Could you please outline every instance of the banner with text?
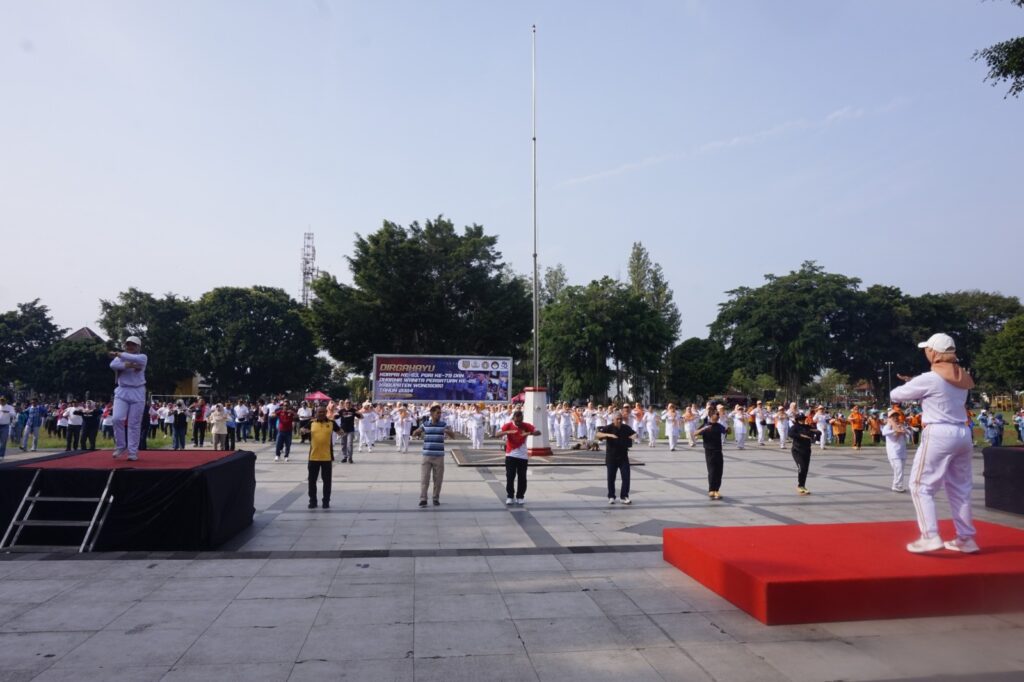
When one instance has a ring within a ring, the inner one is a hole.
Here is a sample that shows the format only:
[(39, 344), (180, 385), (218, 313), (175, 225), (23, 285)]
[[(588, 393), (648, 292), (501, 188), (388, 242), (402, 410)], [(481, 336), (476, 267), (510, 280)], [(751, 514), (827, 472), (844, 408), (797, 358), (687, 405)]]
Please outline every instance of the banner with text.
[(511, 379), (512, 359), (508, 357), (394, 355), (393, 355), (375, 355), (373, 368), (373, 401), (395, 402), (416, 401), (504, 403), (509, 401)]

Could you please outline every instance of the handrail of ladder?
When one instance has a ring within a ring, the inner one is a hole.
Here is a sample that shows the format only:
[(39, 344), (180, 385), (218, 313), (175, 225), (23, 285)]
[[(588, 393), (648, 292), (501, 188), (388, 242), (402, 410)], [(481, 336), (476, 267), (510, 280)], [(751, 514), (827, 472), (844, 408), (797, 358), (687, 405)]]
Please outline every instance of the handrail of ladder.
[[(112, 469), (107, 479), (105, 487), (88, 526), (79, 549), (79, 553), (83, 553), (89, 540), (97, 521), (101, 508), (109, 509), (109, 506), (112, 502), (112, 498), (108, 501), (108, 495), (114, 474), (117, 469)], [(95, 543), (95, 537), (89, 547), (90, 552)], [(103, 514), (103, 521), (106, 517), (106, 513)], [(96, 534), (98, 537), (98, 529)]]
[[(33, 477), (29, 485), (26, 489), (25, 493), (0, 543), (0, 550), (7, 546), (7, 541), (19, 520), (24, 507), (35, 486), (41, 470), (37, 468)], [(20, 533), (21, 526), (17, 529)], [(13, 538), (11, 544), (15, 544)]]

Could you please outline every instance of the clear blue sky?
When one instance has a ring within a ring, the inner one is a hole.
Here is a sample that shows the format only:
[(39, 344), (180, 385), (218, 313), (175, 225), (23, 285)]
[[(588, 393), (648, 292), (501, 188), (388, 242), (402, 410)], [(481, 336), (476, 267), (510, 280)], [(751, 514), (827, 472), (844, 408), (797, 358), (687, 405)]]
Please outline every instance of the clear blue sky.
[(813, 258), (831, 271), (898, 286), (910, 293), (976, 288), (1022, 296), (1024, 103), (982, 82), (986, 68), (969, 58), (974, 50), (1024, 33), (1024, 11), (1002, 0), (711, 1), (407, 2), (95, 1), (1, 0), (0, 10), (0, 223), (3, 260), (0, 311), (39, 296), (63, 327), (97, 326), (98, 302), (130, 287), (195, 297), (219, 285), (271, 285), (299, 294), (302, 233), (315, 231), (319, 267), (345, 279), (354, 233), (370, 234), (385, 218), (403, 224), (444, 214), (457, 224), (482, 223), (513, 268), (527, 274), (531, 269), (530, 24), (538, 25), (539, 212), (541, 265), (564, 264), (572, 283), (625, 275), (630, 244), (641, 240), (667, 274), (683, 316), (682, 337), (703, 336), (728, 288), (762, 283), (764, 273), (784, 273)]

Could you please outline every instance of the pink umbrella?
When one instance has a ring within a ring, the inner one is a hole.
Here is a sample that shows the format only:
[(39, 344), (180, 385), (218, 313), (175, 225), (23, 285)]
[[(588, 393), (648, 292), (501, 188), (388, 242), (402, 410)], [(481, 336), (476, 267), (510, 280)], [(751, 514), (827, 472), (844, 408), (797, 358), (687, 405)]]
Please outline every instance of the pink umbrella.
[(317, 391), (308, 394), (305, 396), (305, 400), (310, 401), (328, 401), (332, 399), (327, 395), (321, 391)]

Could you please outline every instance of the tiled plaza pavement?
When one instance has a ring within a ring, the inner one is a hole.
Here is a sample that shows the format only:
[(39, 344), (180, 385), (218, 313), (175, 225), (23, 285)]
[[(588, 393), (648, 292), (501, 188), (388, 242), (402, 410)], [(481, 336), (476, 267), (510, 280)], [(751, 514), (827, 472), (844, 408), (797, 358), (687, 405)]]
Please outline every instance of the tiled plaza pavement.
[[(909, 496), (889, 492), (890, 471), (882, 449), (816, 451), (811, 466), (810, 497), (798, 497), (790, 454), (775, 447), (727, 450), (722, 503), (708, 501), (702, 449), (686, 447), (671, 454), (663, 443), (653, 450), (639, 445), (632, 454), (647, 465), (633, 468), (633, 506), (607, 506), (604, 467), (531, 467), (526, 508), (505, 508), (502, 469), (446, 467), (442, 506), (418, 509), (418, 454), (399, 455), (389, 443), (349, 464), (336, 463), (332, 510), (306, 510), (304, 447), (296, 446), (292, 463), (274, 463), (268, 446), (258, 446), (255, 526), (218, 552), (200, 555), (95, 555), (85, 560), (28, 555), (0, 557), (0, 680), (98, 680), (584, 680), (863, 680), (916, 679), (1005, 680), (1024, 678), (1024, 614), (765, 627), (661, 560), (660, 533), (664, 526), (759, 525), (909, 519), (913, 515)], [(1024, 529), (1024, 517), (986, 510), (983, 505), (980, 453), (975, 457), (975, 517)]]

